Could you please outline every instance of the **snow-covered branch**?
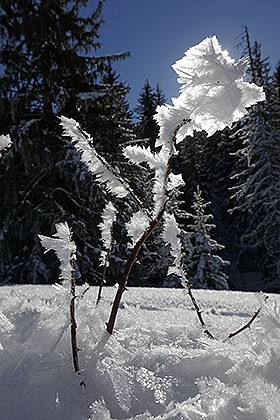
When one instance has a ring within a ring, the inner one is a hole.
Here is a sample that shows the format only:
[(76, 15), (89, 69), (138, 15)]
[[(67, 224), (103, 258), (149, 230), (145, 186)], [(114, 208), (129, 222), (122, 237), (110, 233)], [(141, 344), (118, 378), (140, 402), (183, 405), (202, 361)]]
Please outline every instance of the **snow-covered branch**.
[(0, 157), (2, 153), (6, 148), (7, 148), (11, 146), (11, 140), (9, 135), (0, 135)]
[(76, 245), (72, 240), (72, 236), (67, 221), (63, 223), (59, 223), (55, 225), (56, 229), (56, 233), (52, 237), (48, 237), (43, 235), (38, 235), (44, 248), (46, 248), (46, 252), (53, 250), (56, 254), (60, 262), (60, 266), (61, 274), (60, 276), (62, 280), (66, 280), (67, 282), (71, 282), (73, 269), (73, 261), (75, 260), (76, 252)]
[(75, 315), (75, 301), (76, 297), (75, 282), (75, 269), (76, 247), (75, 243), (72, 240), (72, 235), (67, 222), (59, 223), (55, 225), (56, 229), (56, 233), (51, 237), (40, 235), (38, 235), (42, 244), (46, 249), (46, 253), (50, 250), (55, 251), (60, 262), (61, 277), (66, 283), (70, 291), (71, 296), (69, 308), (71, 335), (71, 343), (73, 364), (75, 372), (80, 372), (79, 358), (78, 356), (77, 333), (76, 335), (77, 325)]
[(64, 136), (70, 137), (73, 145), (81, 155), (81, 159), (95, 176), (100, 185), (104, 187), (109, 193), (117, 197), (122, 198), (129, 196), (136, 203), (138, 207), (143, 208), (143, 206), (139, 199), (137, 198), (129, 186), (121, 177), (114, 168), (110, 166), (106, 160), (100, 155), (97, 152), (92, 145), (92, 140), (89, 134), (82, 130), (79, 124), (73, 119), (61, 116), (61, 124), (63, 128), (63, 132)]

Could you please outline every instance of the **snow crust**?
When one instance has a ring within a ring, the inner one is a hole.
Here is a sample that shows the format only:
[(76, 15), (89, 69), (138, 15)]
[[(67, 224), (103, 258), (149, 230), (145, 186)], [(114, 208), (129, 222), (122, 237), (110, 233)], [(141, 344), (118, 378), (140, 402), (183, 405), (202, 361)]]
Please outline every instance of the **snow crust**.
[[(71, 357), (68, 300), (61, 286), (26, 286), (0, 287), (0, 403), (1, 419), (27, 420), (150, 420), (178, 419), (241, 420), (279, 420), (280, 398), (279, 388), (280, 382), (280, 331), (279, 296), (271, 295), (260, 314), (250, 328), (230, 340), (223, 341), (229, 334), (247, 322), (263, 300), (262, 296), (244, 292), (194, 291), (208, 327), (218, 340), (209, 339), (202, 331), (188, 296), (183, 290), (132, 288), (126, 292), (119, 312), (116, 331), (111, 337), (104, 331), (114, 293), (114, 288), (104, 288), (104, 298), (96, 309), (95, 304), (97, 289), (92, 287), (83, 296), (84, 286), (77, 289), (81, 297), (76, 299), (78, 345), (83, 350), (79, 353), (82, 372), (79, 376), (73, 372)], [(85, 386), (79, 386), (83, 379)]]

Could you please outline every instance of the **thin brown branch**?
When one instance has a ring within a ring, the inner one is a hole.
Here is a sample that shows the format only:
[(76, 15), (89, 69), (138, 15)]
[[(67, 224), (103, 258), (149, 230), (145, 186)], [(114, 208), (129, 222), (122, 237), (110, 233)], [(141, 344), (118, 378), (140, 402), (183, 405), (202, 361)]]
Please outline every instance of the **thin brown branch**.
[(102, 291), (103, 287), (106, 282), (106, 277), (109, 264), (109, 251), (106, 255), (105, 263), (104, 266), (101, 281), (99, 286), (97, 299), (96, 302), (96, 306), (97, 306), (102, 298)]
[(247, 323), (243, 326), (234, 332), (229, 334), (226, 340), (223, 341), (227, 341), (227, 339), (230, 339), (239, 334), (245, 330), (251, 327), (251, 325), (258, 316), (260, 313), (262, 308), (260, 307), (253, 315)]
[(172, 145), (170, 148), (170, 152), (169, 159), (167, 163), (164, 177), (163, 194), (165, 195), (165, 199), (161, 209), (152, 221), (150, 217), (150, 223), (148, 227), (144, 232), (141, 237), (135, 245), (129, 259), (128, 260), (125, 267), (124, 272), (120, 280), (119, 285), (112, 307), (109, 319), (107, 325), (107, 332), (112, 335), (117, 315), (120, 302), (123, 294), (126, 289), (126, 285), (132, 268), (136, 261), (140, 250), (148, 238), (153, 232), (160, 222), (162, 218), (165, 211), (167, 202), (169, 198), (169, 194), (167, 190), (167, 186), (168, 178), (172, 170), (174, 159), (176, 143), (176, 137), (178, 132), (181, 127), (190, 120), (184, 119), (176, 128), (171, 139)]
[(166, 205), (164, 205), (161, 210), (158, 214), (156, 218), (150, 222), (150, 224), (143, 234), (134, 247), (129, 259), (128, 260), (125, 267), (124, 272), (119, 283), (119, 285), (113, 304), (110, 316), (107, 325), (107, 333), (112, 334), (114, 327), (119, 306), (123, 293), (126, 289), (126, 285), (132, 268), (137, 259), (140, 250), (148, 238), (152, 233), (159, 223), (164, 213)]
[(74, 369), (74, 371), (80, 373), (80, 369), (78, 353), (79, 349), (77, 345), (77, 326), (75, 314), (75, 301), (76, 297), (75, 284), (75, 274), (74, 261), (74, 257), (72, 257), (71, 260), (72, 271), (71, 280), (71, 294), (70, 309), (71, 341), (72, 357)]
[(70, 306), (70, 310), (71, 330), (71, 339), (72, 357), (74, 369), (75, 372), (80, 372), (78, 353), (79, 350), (77, 344), (77, 336), (76, 332), (77, 328), (77, 325), (75, 317), (75, 300), (76, 296), (71, 298)]
[(188, 287), (188, 293), (195, 309), (196, 313), (200, 323), (204, 330), (204, 333), (209, 337), (212, 339), (216, 339), (208, 329), (205, 323), (202, 315), (202, 311), (201, 311), (197, 302), (192, 292), (191, 286), (189, 284)]

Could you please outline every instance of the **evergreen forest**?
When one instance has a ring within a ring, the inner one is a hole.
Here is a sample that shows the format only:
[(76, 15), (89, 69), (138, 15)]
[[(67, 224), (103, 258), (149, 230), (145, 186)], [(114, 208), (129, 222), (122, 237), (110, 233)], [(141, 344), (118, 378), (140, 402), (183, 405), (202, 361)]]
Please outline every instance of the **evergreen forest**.
[[(10, 135), (12, 146), (3, 150), (0, 160), (0, 284), (49, 284), (57, 282), (59, 275), (59, 263), (54, 252), (45, 252), (38, 235), (52, 236), (56, 224), (66, 220), (71, 227), (77, 248), (77, 265), (74, 270), (77, 284), (86, 282), (97, 286), (103, 277), (98, 258), (102, 249), (99, 227), (106, 202), (106, 196), (78, 155), (70, 140), (63, 136), (58, 117), (64, 115), (79, 122), (81, 127), (91, 135), (94, 148), (132, 185), (140, 199), (145, 202), (149, 193), (151, 174), (149, 169), (132, 167), (122, 156), (122, 148), (130, 143), (148, 146), (154, 151), (159, 129), (154, 117), (158, 105), (165, 103), (164, 87), (150, 85), (148, 73), (143, 75), (143, 83), (136, 108), (131, 110), (127, 97), (130, 88), (114, 68), (117, 61), (124, 60), (128, 63), (129, 51), (120, 54), (101, 56), (99, 52), (102, 41), (99, 36), (100, 27), (105, 23), (102, 15), (104, 0), (96, 1), (93, 13), (85, 17), (80, 11), (88, 4), (88, 0), (2, 0), (0, 8), (0, 135)], [(252, 107), (242, 120), (210, 137), (203, 132), (197, 132), (181, 141), (173, 171), (183, 176), (185, 188), (179, 190), (171, 204), (175, 209), (185, 234), (183, 238), (185, 270), (194, 288), (280, 292), (280, 64), (272, 69), (268, 58), (263, 58), (260, 42), (250, 40), (249, 30), (245, 26), (240, 46), (240, 55), (248, 57), (248, 80), (264, 88), (267, 100)], [(176, 276), (167, 276), (170, 257), (161, 236), (152, 235), (140, 252), (138, 264), (133, 267), (128, 286), (181, 287)], [(121, 199), (111, 197), (120, 217), (113, 227), (115, 240), (109, 255), (110, 263), (105, 282), (110, 286), (117, 282), (128, 257), (125, 224), (132, 213), (132, 207)]]

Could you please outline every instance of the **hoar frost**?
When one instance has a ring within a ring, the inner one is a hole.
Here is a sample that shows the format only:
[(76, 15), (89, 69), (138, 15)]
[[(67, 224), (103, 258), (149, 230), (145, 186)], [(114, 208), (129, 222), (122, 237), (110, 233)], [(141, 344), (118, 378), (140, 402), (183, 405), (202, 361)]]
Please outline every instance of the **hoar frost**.
[(102, 251), (100, 257), (100, 261), (101, 265), (105, 265), (107, 256), (110, 251), (112, 244), (112, 235), (113, 223), (115, 222), (116, 218), (116, 210), (114, 206), (111, 201), (107, 203), (102, 214), (102, 221), (98, 226), (101, 232), (101, 240), (104, 247), (104, 251)]
[(0, 135), (0, 152), (6, 148), (11, 146), (11, 140), (9, 135)]
[(71, 231), (66, 221), (63, 223), (59, 223), (55, 225), (56, 229), (56, 233), (52, 237), (48, 237), (43, 235), (37, 235), (41, 241), (42, 245), (46, 248), (46, 252), (52, 250), (56, 253), (59, 260), (60, 261), (61, 279), (71, 283), (72, 272), (73, 268), (71, 264), (72, 259), (75, 259), (76, 251), (76, 246), (72, 239)]
[(243, 58), (236, 62), (229, 56), (228, 52), (222, 49), (216, 36), (205, 38), (201, 43), (187, 50), (183, 58), (179, 60), (172, 66), (178, 76), (178, 81), (181, 85), (179, 97), (172, 99), (173, 105), (162, 105), (157, 108), (156, 120), (160, 126), (160, 135), (156, 145), (159, 146), (169, 142), (176, 127), (185, 120), (187, 122), (180, 128), (176, 137), (177, 142), (182, 141), (186, 135), (192, 136), (194, 130), (199, 131), (203, 130), (212, 136), (217, 130), (221, 130), (243, 117), (247, 108), (260, 101), (265, 100), (265, 94), (262, 88), (245, 80), (246, 72), (248, 65), (247, 60)]

